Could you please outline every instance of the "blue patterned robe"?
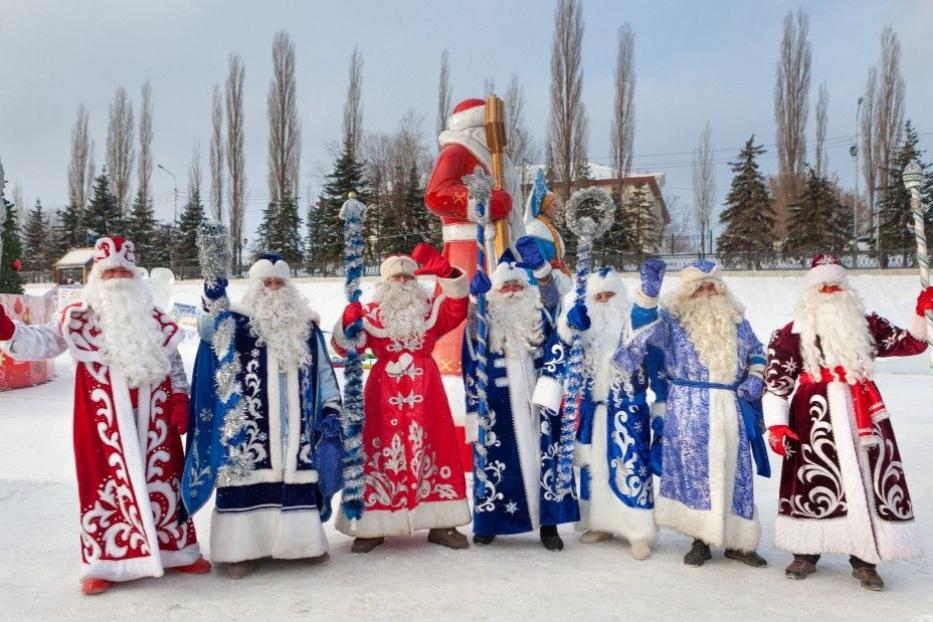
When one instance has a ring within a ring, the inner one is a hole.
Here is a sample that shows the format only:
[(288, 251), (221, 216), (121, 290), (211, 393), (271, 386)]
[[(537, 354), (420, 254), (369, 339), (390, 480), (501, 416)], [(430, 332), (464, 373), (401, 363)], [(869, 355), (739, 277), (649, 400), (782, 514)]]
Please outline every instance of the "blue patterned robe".
[(663, 354), (665, 372), (671, 383), (664, 420), (663, 467), (655, 513), (657, 523), (718, 546), (748, 551), (756, 550), (760, 534), (754, 503), (751, 446), (734, 387), (749, 375), (762, 376), (765, 360), (763, 348), (746, 319), (737, 325), (737, 369), (726, 378), (710, 378), (709, 371), (700, 361), (693, 343), (684, 326), (666, 310), (661, 310), (658, 319), (636, 331), (615, 353), (613, 363), (632, 371), (643, 361), (649, 346), (656, 346)]
[[(581, 399), (575, 462), (580, 469), (583, 518), (580, 525), (582, 529), (608, 532), (631, 541), (654, 539), (656, 532), (653, 516), (654, 501), (652, 475), (649, 457), (651, 439), (650, 412), (647, 400), (649, 381), (656, 401), (663, 403), (667, 395), (667, 386), (661, 369), (660, 352), (653, 347), (646, 361), (631, 374), (619, 371), (610, 363), (619, 335), (605, 335), (598, 352), (586, 351), (584, 392)], [(562, 315), (547, 347), (545, 362), (535, 395), (536, 404), (555, 411), (565, 403), (572, 333)], [(636, 328), (657, 319), (657, 310), (633, 306), (630, 313), (632, 326)]]
[[(560, 423), (556, 413), (543, 411), (531, 405), (531, 398), (543, 360), (542, 348), (532, 352), (524, 352), (513, 355), (489, 352), (487, 358), (488, 387), (487, 394), (489, 409), (490, 429), (486, 437), (487, 455), (485, 495), (473, 500), (473, 532), (479, 535), (503, 535), (527, 532), (544, 525), (555, 525), (579, 520), (579, 511), (575, 491), (561, 493), (557, 488), (557, 464), (559, 444)], [(468, 327), (462, 356), (468, 417), (477, 417), (475, 343), (475, 331)], [(553, 330), (553, 318), (549, 312), (543, 310), (541, 319), (545, 343)]]
[[(341, 468), (342, 443), (340, 422), (341, 398), (320, 329), (313, 322), (307, 345), (312, 355), (310, 364), (282, 369), (266, 347), (257, 344), (245, 312), (223, 311), (216, 320), (206, 314), (199, 318), (200, 345), (194, 371), (186, 465), (183, 483), (184, 499), (192, 514), (208, 499), (216, 483), (216, 502), (211, 525), (211, 560), (230, 563), (266, 557), (289, 559), (315, 557), (328, 551), (322, 524), (331, 514), (331, 497), (342, 487)], [(216, 332), (228, 334), (239, 366), (234, 377), (225, 381), (240, 398), (241, 407), (231, 410), (218, 396), (224, 389), (219, 386), (218, 358), (210, 343)]]

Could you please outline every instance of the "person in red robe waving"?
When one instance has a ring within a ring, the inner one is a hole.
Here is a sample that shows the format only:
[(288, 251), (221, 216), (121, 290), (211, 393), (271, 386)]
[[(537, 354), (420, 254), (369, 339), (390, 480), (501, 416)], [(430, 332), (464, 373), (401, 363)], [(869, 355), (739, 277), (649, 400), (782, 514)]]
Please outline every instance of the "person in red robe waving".
[(0, 338), (4, 352), (18, 360), (41, 360), (53, 358), (68, 350), (76, 362), (73, 430), (80, 514), (80, 536), (83, 568), (81, 589), (86, 595), (104, 592), (115, 582), (162, 575), (166, 568), (190, 574), (209, 572), (210, 564), (201, 556), (193, 523), (186, 515), (179, 494), (184, 458), (180, 436), (186, 432), (188, 417), (188, 384), (177, 347), (183, 337), (179, 326), (154, 303), (149, 289), (136, 272), (133, 243), (120, 237), (103, 237), (96, 242), (91, 276), (81, 295), (81, 301), (64, 308), (58, 321), (38, 327), (11, 322), (0, 306)]
[[(349, 521), (343, 512), (337, 514), (336, 528), (344, 534), (355, 537), (352, 552), (366, 553), (383, 543), (386, 536), (406, 535), (420, 529), (429, 529), (428, 541), (455, 549), (468, 547), (467, 538), (455, 528), (469, 523), (472, 515), (466, 498), (465, 479), (449, 405), (437, 364), (431, 356), (438, 339), (465, 320), (468, 308), (467, 275), (452, 266), (434, 247), (420, 243), (410, 255), (392, 255), (382, 263), (374, 300), (365, 306), (358, 302), (348, 305), (333, 331), (333, 348), (342, 355), (346, 352), (345, 328), (362, 317), (365, 341), (360, 348), (370, 348), (377, 360), (370, 372), (364, 389), (365, 417), (362, 438), (364, 458), (364, 511), (361, 519)], [(431, 297), (414, 277), (421, 275), (437, 276), (438, 293)]]

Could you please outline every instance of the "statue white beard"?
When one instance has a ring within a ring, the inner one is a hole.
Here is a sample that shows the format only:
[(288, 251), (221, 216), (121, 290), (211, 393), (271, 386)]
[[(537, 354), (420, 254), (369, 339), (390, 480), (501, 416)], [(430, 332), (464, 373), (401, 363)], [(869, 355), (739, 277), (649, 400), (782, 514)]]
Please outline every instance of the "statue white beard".
[(695, 298), (691, 297), (697, 286), (682, 288), (665, 300), (665, 306), (669, 311), (684, 327), (698, 355), (699, 362), (707, 368), (710, 382), (729, 383), (734, 382), (738, 364), (738, 349), (737, 326), (743, 319), (743, 308), (726, 289), (724, 284), (716, 283), (717, 295)]
[(519, 292), (503, 293), (497, 290), (492, 290), (487, 294), (489, 306), (489, 345), (491, 352), (504, 353), (511, 356), (521, 353), (534, 351), (543, 341), (541, 311), (542, 307), (537, 288), (525, 287)]
[(821, 367), (833, 368), (840, 366), (845, 369), (847, 381), (854, 382), (870, 378), (875, 350), (862, 303), (852, 291), (847, 289), (836, 293), (824, 294), (815, 289), (809, 289), (796, 308), (794, 327), (800, 335), (800, 344), (804, 371), (819, 377)]
[(138, 278), (113, 278), (106, 281), (95, 275), (91, 278), (83, 295), (88, 304), (97, 314), (101, 330), (100, 341), (103, 360), (109, 366), (120, 367), (130, 388), (136, 388), (145, 385), (159, 385), (170, 372), (169, 354), (164, 345), (166, 339), (157, 320), (153, 317), (154, 303), (148, 287)]
[(431, 309), (431, 301), (424, 289), (415, 279), (404, 282), (383, 281), (377, 284), (374, 301), (378, 302), (378, 318), (384, 330), (392, 341), (404, 344), (406, 348), (418, 349), (426, 331), (426, 317)]
[(257, 337), (257, 344), (266, 348), (278, 361), (281, 368), (295, 367), (307, 364), (310, 360), (310, 354), (307, 343), (311, 330), (312, 312), (306, 300), (292, 283), (288, 282), (278, 290), (270, 290), (260, 281), (251, 284), (242, 302), (250, 314), (249, 322), (252, 336)]

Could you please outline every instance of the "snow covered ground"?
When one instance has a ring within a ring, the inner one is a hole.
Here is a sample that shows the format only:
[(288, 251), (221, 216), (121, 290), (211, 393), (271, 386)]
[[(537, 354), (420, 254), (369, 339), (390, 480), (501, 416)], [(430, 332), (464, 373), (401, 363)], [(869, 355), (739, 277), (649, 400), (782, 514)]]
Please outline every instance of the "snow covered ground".
[[(235, 620), (342, 619), (413, 620), (557, 619), (572, 616), (579, 620), (637, 619), (692, 620), (777, 618), (791, 620), (933, 620), (933, 564), (929, 558), (880, 566), (879, 571), (889, 587), (882, 593), (865, 593), (849, 575), (847, 560), (837, 555), (822, 560), (819, 572), (804, 582), (786, 581), (782, 571), (790, 556), (771, 545), (778, 481), (757, 479), (757, 498), (763, 533), (761, 552), (771, 565), (758, 571), (721, 558), (719, 554), (702, 569), (684, 567), (681, 560), (690, 540), (664, 531), (650, 560), (635, 562), (622, 542), (581, 545), (571, 527), (562, 527), (567, 549), (557, 555), (543, 549), (533, 534), (503, 538), (489, 548), (452, 551), (425, 543), (425, 534), (392, 540), (367, 556), (349, 553), (350, 539), (325, 526), (331, 543), (331, 564), (316, 568), (289, 562), (268, 562), (251, 577), (235, 583), (216, 574), (193, 577), (175, 575), (123, 584), (99, 598), (82, 597), (78, 589), (79, 558), (76, 492), (71, 444), (72, 362), (66, 353), (56, 363), (59, 376), (47, 385), (0, 394), (0, 589), (0, 620)], [(887, 370), (917, 370), (916, 374), (884, 374), (878, 378), (897, 432), (926, 552), (933, 551), (933, 378), (925, 372), (927, 357), (916, 357), (906, 366)], [(749, 309), (749, 316), (761, 339), (789, 318), (800, 287), (800, 279), (732, 277), (730, 282)], [(916, 278), (858, 276), (853, 279), (869, 306), (903, 325), (917, 292)], [(329, 326), (342, 308), (342, 285), (338, 281), (300, 285)], [(176, 285), (176, 302), (193, 303), (197, 300), (197, 283)], [(206, 556), (210, 507), (195, 516)], [(190, 365), (195, 344), (189, 342), (182, 350)], [(233, 284), (231, 292), (235, 299), (243, 285)]]

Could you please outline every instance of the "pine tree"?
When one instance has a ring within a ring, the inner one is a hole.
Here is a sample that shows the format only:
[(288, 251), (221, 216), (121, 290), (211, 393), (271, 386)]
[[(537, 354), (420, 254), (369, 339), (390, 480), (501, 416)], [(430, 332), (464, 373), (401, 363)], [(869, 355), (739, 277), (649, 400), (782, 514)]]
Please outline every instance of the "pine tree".
[(726, 208), (720, 216), (720, 223), (726, 226), (717, 241), (717, 253), (727, 266), (739, 265), (760, 267), (760, 258), (773, 253), (775, 216), (772, 200), (765, 179), (758, 169), (756, 158), (765, 152), (763, 145), (755, 145), (753, 134), (741, 151), (737, 159), (729, 163), (734, 175), (726, 202)]
[(292, 266), (298, 267), (304, 261), (303, 243), (300, 231), (302, 222), (298, 210), (298, 199), (287, 193), (280, 204), (275, 222), (274, 236), (271, 248), (280, 255)]
[(24, 248), (24, 254), (22, 261), (24, 269), (31, 271), (45, 270), (49, 268), (49, 260), (52, 250), (50, 246), (51, 230), (48, 219), (42, 207), (41, 200), (37, 198), (35, 207), (28, 212), (22, 233), (22, 240)]
[[(89, 238), (94, 239), (105, 236), (122, 235), (122, 227), (123, 223), (120, 208), (115, 196), (111, 192), (109, 175), (105, 172), (95, 179), (92, 191), (93, 195), (84, 216), (84, 224)], [(86, 239), (85, 243), (91, 241)]]
[[(307, 215), (308, 249), (308, 262), (313, 263), (339, 260), (343, 253), (343, 239), (342, 222), (338, 217), (339, 211), (349, 192), (356, 192), (358, 200), (368, 204), (370, 200), (370, 187), (363, 173), (363, 165), (354, 159), (351, 146), (345, 141), (341, 154), (335, 162), (332, 172), (328, 176), (317, 205), (310, 206)], [(370, 239), (378, 226), (377, 221), (381, 215), (370, 213), (367, 218), (365, 239)]]
[(810, 168), (801, 194), (797, 202), (789, 207), (789, 213), (787, 237), (782, 246), (782, 253), (786, 256), (796, 257), (805, 260), (815, 254), (824, 252), (841, 253), (849, 240), (851, 227), (849, 208), (842, 203), (838, 189), (829, 179), (817, 175), (814, 169)]
[(6, 219), (2, 229), (2, 257), (0, 257), (0, 293), (15, 294), (24, 294), (23, 283), (18, 271), (14, 269), (13, 265), (16, 260), (22, 260), (22, 247), (17, 219), (17, 210), (13, 203), (2, 197), (2, 188), (0, 188), (0, 199), (6, 211)]
[(58, 224), (58, 245), (59, 257), (70, 249), (87, 245), (87, 236), (86, 231), (83, 226), (83, 220), (84, 206), (80, 205), (73, 205), (69, 203), (64, 210), (59, 211), (57, 220)]
[(652, 194), (648, 184), (639, 184), (635, 189), (628, 201), (623, 204), (622, 213), (622, 247), (624, 251), (634, 254), (639, 262), (644, 258), (646, 251), (650, 252), (656, 245), (658, 236), (657, 227), (657, 219)]
[(125, 227), (125, 234), (134, 244), (136, 258), (138, 265), (153, 266), (153, 256), (157, 253), (155, 239), (155, 234), (158, 224), (155, 218), (151, 198), (142, 198), (142, 188), (135, 196), (130, 215)]
[(172, 262), (176, 269), (183, 269), (193, 267), (198, 262), (197, 232), (200, 225), (206, 218), (204, 206), (201, 199), (199, 190), (194, 189), (190, 194), (179, 219), (173, 245)]
[[(920, 160), (924, 152), (918, 147), (919, 135), (909, 119), (904, 126), (904, 142), (892, 160), (892, 165), (885, 175), (885, 184), (880, 190), (881, 201), (879, 206), (881, 223), (880, 229), (881, 241), (880, 259), (882, 267), (886, 267), (889, 254), (903, 254), (907, 264), (912, 265), (915, 261), (914, 221), (910, 203), (910, 194), (904, 186), (902, 176), (907, 165), (915, 161), (920, 165), (925, 177), (925, 181), (921, 188), (924, 205), (930, 205), (933, 200), (933, 172), (929, 164)], [(925, 222), (928, 232), (933, 224), (933, 208), (925, 212)]]

